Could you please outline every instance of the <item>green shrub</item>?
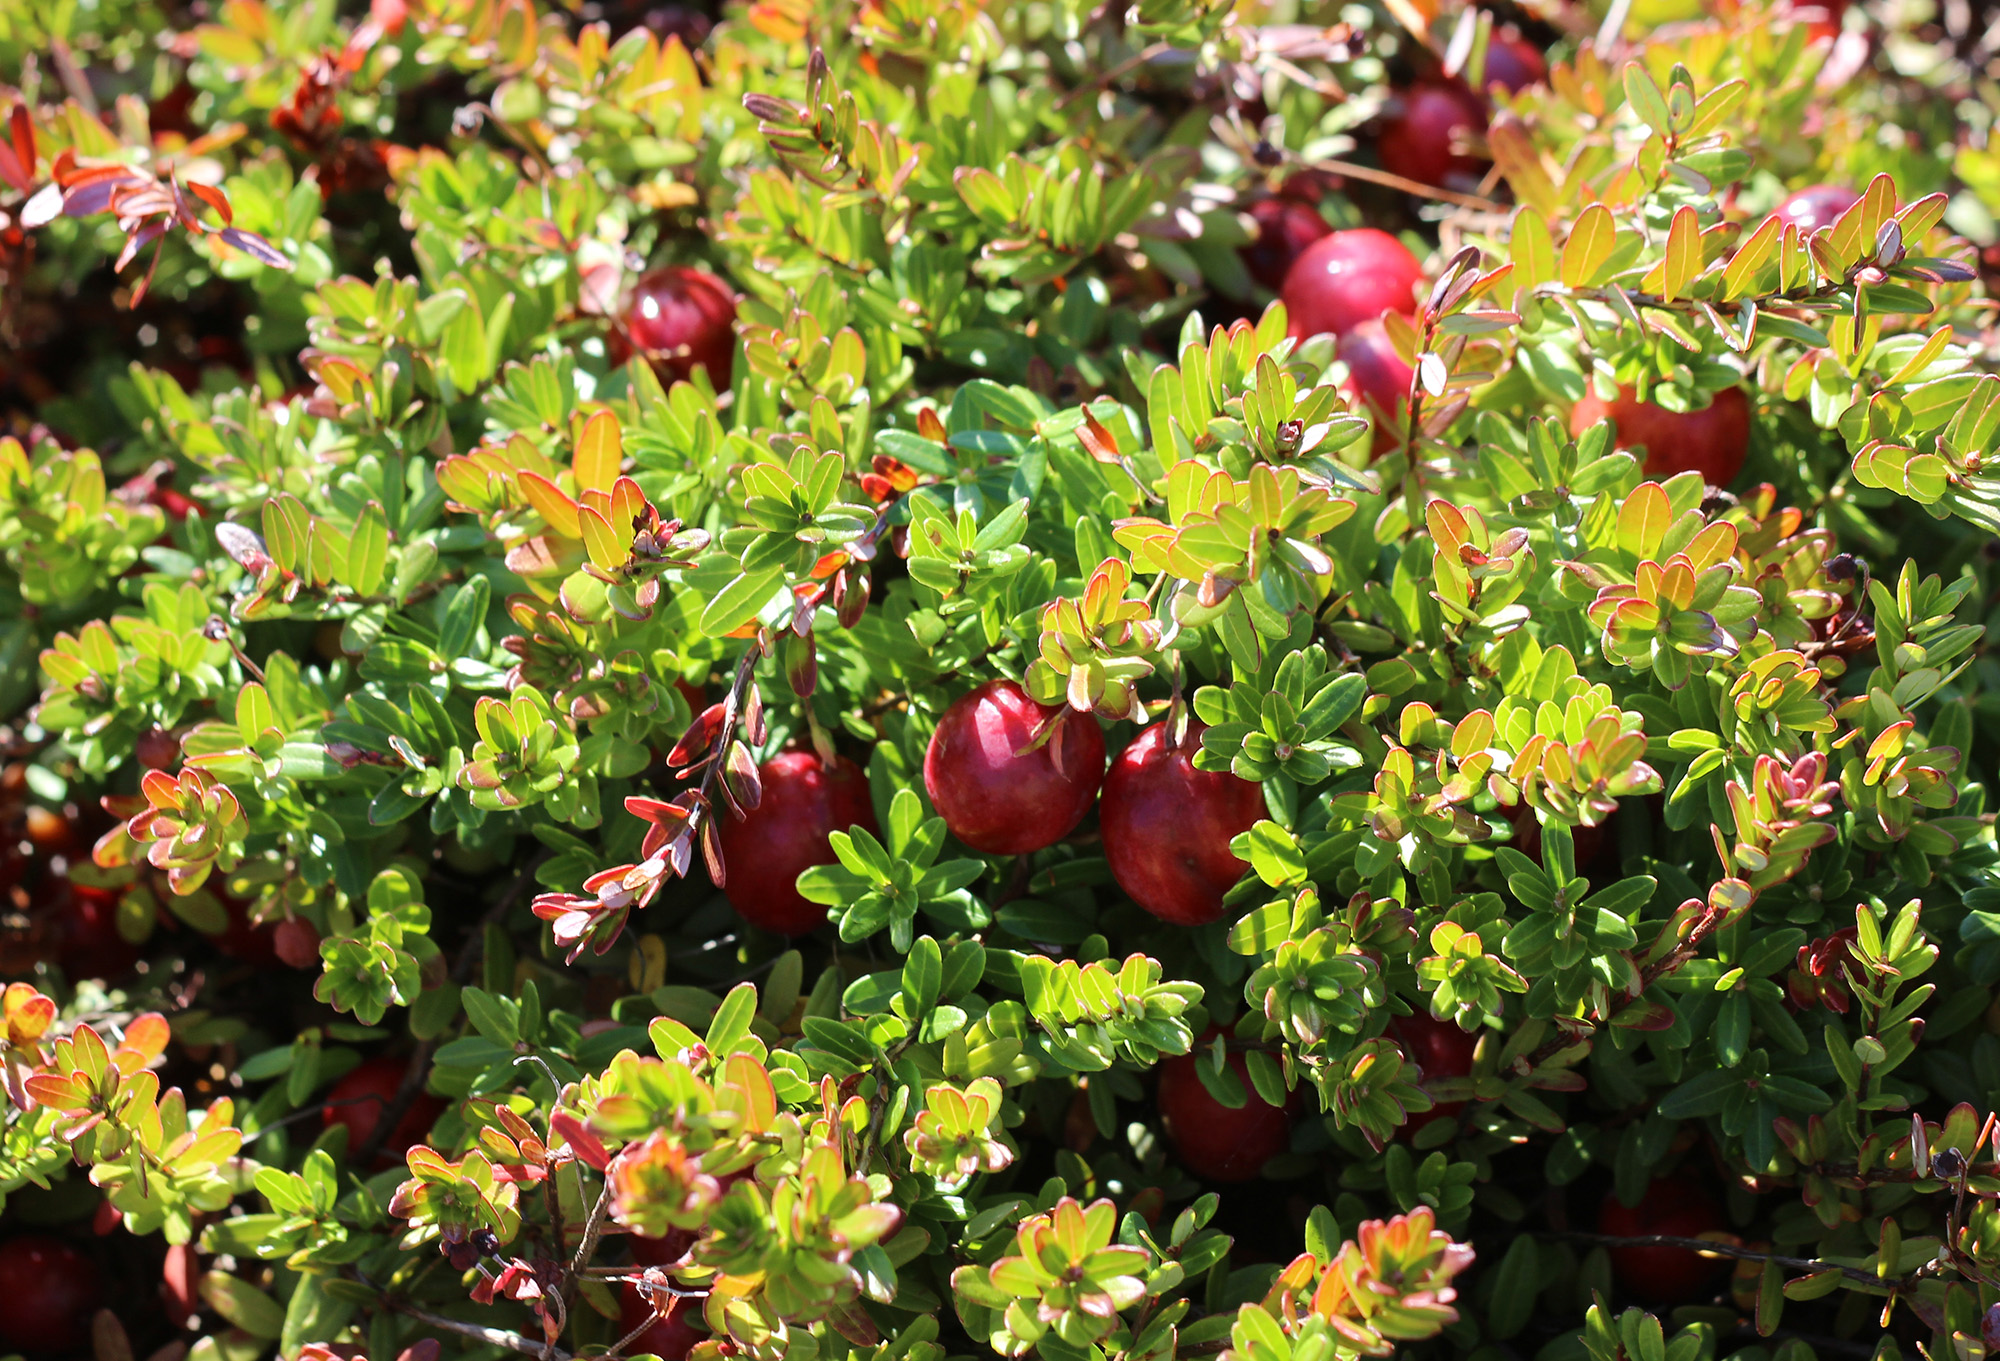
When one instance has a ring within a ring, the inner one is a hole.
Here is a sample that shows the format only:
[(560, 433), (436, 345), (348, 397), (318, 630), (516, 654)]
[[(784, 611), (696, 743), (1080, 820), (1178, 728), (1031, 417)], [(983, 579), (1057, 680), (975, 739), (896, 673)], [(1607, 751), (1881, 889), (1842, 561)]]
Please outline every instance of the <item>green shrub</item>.
[(1488, 12), (1418, 3), (760, 0), (725, 11), (505, 0), (235, 0), (210, 8), (32, 3), (0, 13), (0, 392), (16, 416), (0, 447), (0, 813), (7, 817), (0, 1349), (213, 1360), (580, 1356), (1323, 1360), (1396, 1351), (1569, 1361), (1981, 1357), (2000, 1334), (1999, 1188), (1989, 1111), (2000, 1099), (2000, 868), (1982, 775), (1994, 755), (2000, 379), (1982, 270), (2000, 206), (1991, 79), (1965, 7), (1880, 3), (1832, 17), (1758, 3)]

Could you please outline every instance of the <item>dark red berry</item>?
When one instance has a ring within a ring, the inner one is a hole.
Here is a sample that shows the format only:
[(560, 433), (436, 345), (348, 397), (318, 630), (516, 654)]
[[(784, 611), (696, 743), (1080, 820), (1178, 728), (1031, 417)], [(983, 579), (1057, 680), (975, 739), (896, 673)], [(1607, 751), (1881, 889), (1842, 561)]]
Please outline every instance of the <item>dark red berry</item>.
[(1282, 289), (1291, 334), (1299, 338), (1328, 332), (1337, 336), (1389, 311), (1412, 315), (1418, 304), (1417, 291), (1424, 279), (1419, 261), (1394, 237), (1373, 227), (1336, 231), (1307, 247), (1287, 274)]
[[(1606, 1197), (1599, 1215), (1598, 1232), (1620, 1238), (1658, 1236), (1693, 1238), (1725, 1228), (1722, 1210), (1705, 1186), (1684, 1172), (1651, 1183), (1637, 1206), (1627, 1207), (1613, 1194)], [(1691, 1249), (1665, 1246), (1613, 1246), (1609, 1253), (1616, 1280), (1632, 1298), (1651, 1305), (1689, 1304), (1701, 1298), (1712, 1288), (1723, 1263), (1702, 1257)]]
[(1256, 239), (1240, 248), (1239, 253), (1252, 278), (1265, 287), (1275, 290), (1281, 287), (1290, 268), (1307, 247), (1331, 233), (1332, 229), (1321, 214), (1309, 204), (1292, 198), (1270, 197), (1253, 202), (1248, 211), (1257, 229)]
[[(1250, 1082), (1246, 1061), (1241, 1054), (1231, 1053), (1226, 1062), (1246, 1089), (1247, 1099), (1243, 1107), (1232, 1109), (1217, 1101), (1199, 1079), (1194, 1054), (1165, 1058), (1159, 1065), (1157, 1103), (1168, 1136), (1181, 1163), (1198, 1176), (1216, 1182), (1242, 1182), (1254, 1178), (1268, 1160), (1290, 1147), (1291, 1106), (1274, 1106), (1264, 1101)], [(1208, 1037), (1197, 1048), (1204, 1048)]]
[(878, 828), (864, 771), (842, 756), (826, 767), (814, 751), (783, 752), (760, 767), (761, 801), (742, 821), (719, 812), (717, 826), (727, 871), (724, 893), (739, 913), (754, 926), (786, 935), (804, 935), (827, 921), (826, 908), (801, 896), (795, 882), (805, 869), (836, 861), (829, 834), (857, 824), (874, 833)]
[(1592, 391), (1573, 407), (1570, 420), (1571, 434), (1579, 435), (1608, 419), (1617, 422), (1617, 448), (1645, 452), (1645, 472), (1649, 477), (1663, 478), (1687, 471), (1699, 472), (1710, 485), (1726, 486), (1738, 475), (1747, 456), (1750, 426), (1749, 402), (1743, 389), (1731, 387), (1716, 393), (1708, 407), (1680, 414), (1637, 399), (1631, 388), (1622, 389), (1618, 401), (1606, 403)]
[[(697, 366), (705, 369), (716, 389), (727, 388), (731, 378), (735, 346), (736, 296), (720, 278), (701, 270), (682, 266), (669, 266), (649, 272), (638, 280), (623, 320), (631, 344), (648, 354), (663, 382), (687, 380)], [(624, 363), (626, 344), (614, 330), (611, 357), (614, 363)]]
[(1230, 841), (1266, 816), (1261, 788), (1228, 772), (1197, 771), (1191, 760), (1199, 747), (1200, 724), (1192, 724), (1182, 747), (1170, 747), (1166, 723), (1147, 728), (1113, 760), (1100, 801), (1100, 821), (1106, 858), (1120, 887), (1145, 910), (1167, 922), (1194, 927), (1220, 917), (1224, 896), (1248, 867), (1230, 848)]
[[(1068, 835), (1089, 811), (1103, 777), (1106, 747), (1095, 717), (1037, 704), (1015, 681), (998, 679), (978, 687), (947, 708), (928, 744), (923, 771), (926, 791), (951, 833), (973, 849), (992, 854), (1018, 854), (1043, 849)], [(1039, 746), (1032, 745), (1053, 723), (1056, 730)]]
[[(400, 1089), (407, 1067), (406, 1060), (385, 1055), (368, 1059), (340, 1079), (328, 1092), (322, 1115), (325, 1126), (342, 1125), (348, 1129), (350, 1150), (358, 1149), (370, 1141), (383, 1114)], [(441, 1099), (420, 1091), (381, 1145), (384, 1154), (399, 1158), (409, 1147), (423, 1139), (447, 1107)]]
[(1440, 186), (1479, 178), (1486, 164), (1477, 157), (1454, 151), (1454, 144), (1464, 134), (1484, 132), (1487, 108), (1479, 98), (1457, 82), (1419, 84), (1398, 94), (1399, 110), (1382, 125), (1377, 139), (1377, 153), (1384, 169), (1422, 184)]
[(29, 1234), (12, 1238), (0, 1245), (0, 1308), (0, 1340), (10, 1349), (42, 1353), (68, 1353), (82, 1348), (88, 1341), (91, 1315), (102, 1300), (98, 1269), (89, 1257), (67, 1243), (47, 1235)]

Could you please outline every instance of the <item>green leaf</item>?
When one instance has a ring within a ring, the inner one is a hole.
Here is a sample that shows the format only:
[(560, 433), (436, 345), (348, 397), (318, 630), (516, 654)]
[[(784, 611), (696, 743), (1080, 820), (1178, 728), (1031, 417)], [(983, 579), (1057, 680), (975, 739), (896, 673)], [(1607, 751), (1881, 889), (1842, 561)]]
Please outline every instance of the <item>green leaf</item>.
[(286, 1321), (286, 1312), (271, 1296), (242, 1280), (224, 1273), (212, 1271), (201, 1277), (200, 1292), (204, 1300), (229, 1323), (258, 1339), (275, 1340), (281, 1338)]
[(344, 576), (345, 583), (361, 596), (374, 596), (381, 586), (387, 565), (389, 540), (387, 519), (381, 505), (371, 499), (357, 519), (348, 547)]

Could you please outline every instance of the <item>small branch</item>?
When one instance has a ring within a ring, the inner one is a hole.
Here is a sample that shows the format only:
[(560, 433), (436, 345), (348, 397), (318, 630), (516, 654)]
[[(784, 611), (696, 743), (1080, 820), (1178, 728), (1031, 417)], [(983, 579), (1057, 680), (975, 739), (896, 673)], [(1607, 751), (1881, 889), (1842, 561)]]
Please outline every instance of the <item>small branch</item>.
[(1617, 1247), (1671, 1247), (1735, 1259), (1760, 1262), (1769, 1261), (1785, 1268), (1812, 1273), (1837, 1270), (1849, 1279), (1880, 1287), (1896, 1288), (1901, 1282), (1879, 1276), (1870, 1270), (1823, 1260), (1792, 1257), (1703, 1239), (1666, 1235), (1621, 1236), (1575, 1231), (1546, 1231), (1540, 1237)]
[(1490, 199), (1440, 188), (1372, 167), (1339, 159), (1320, 159), (1305, 162), (1310, 168), (1392, 188), (1411, 195), (1435, 200), (1478, 211), (1496, 214), (1504, 212), (1504, 205)]
[[(537, 1342), (519, 1333), (458, 1321), (384, 1294), (383, 1302), (386, 1307), (431, 1327), (472, 1338), (494, 1347), (552, 1361), (572, 1361), (570, 1354), (554, 1347)], [(380, 1290), (364, 1276), (362, 1282)]]
[(572, 1276), (582, 1274), (588, 1266), (601, 1237), (611, 1192), (611, 1185), (607, 1179), (588, 1215), (571, 1269)]

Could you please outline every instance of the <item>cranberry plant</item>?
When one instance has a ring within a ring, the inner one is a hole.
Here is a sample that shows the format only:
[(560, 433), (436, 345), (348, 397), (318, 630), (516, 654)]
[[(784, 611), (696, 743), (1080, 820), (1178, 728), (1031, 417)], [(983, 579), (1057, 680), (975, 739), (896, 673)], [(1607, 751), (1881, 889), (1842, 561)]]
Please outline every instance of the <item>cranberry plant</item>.
[[(0, 393), (17, 415), (0, 442), (0, 815), (7, 820), (0, 1273), (62, 1273), (50, 1300), (90, 1295), (81, 1219), (165, 1284), (97, 1290), (97, 1361), (460, 1356), (1293, 1361), (1417, 1352), (1617, 1361), (1984, 1355), (2000, 1343), (2000, 864), (1981, 771), (1992, 761), (2000, 391), (1987, 294), (2000, 200), (1981, 91), (1992, 40), (1899, 6), (1513, 6), (757, 0), (721, 12), (491, 0), (233, 0), (209, 14), (120, 5), (0, 15)], [(0, 1345), (64, 1355), (84, 1333), (26, 1310)]]

